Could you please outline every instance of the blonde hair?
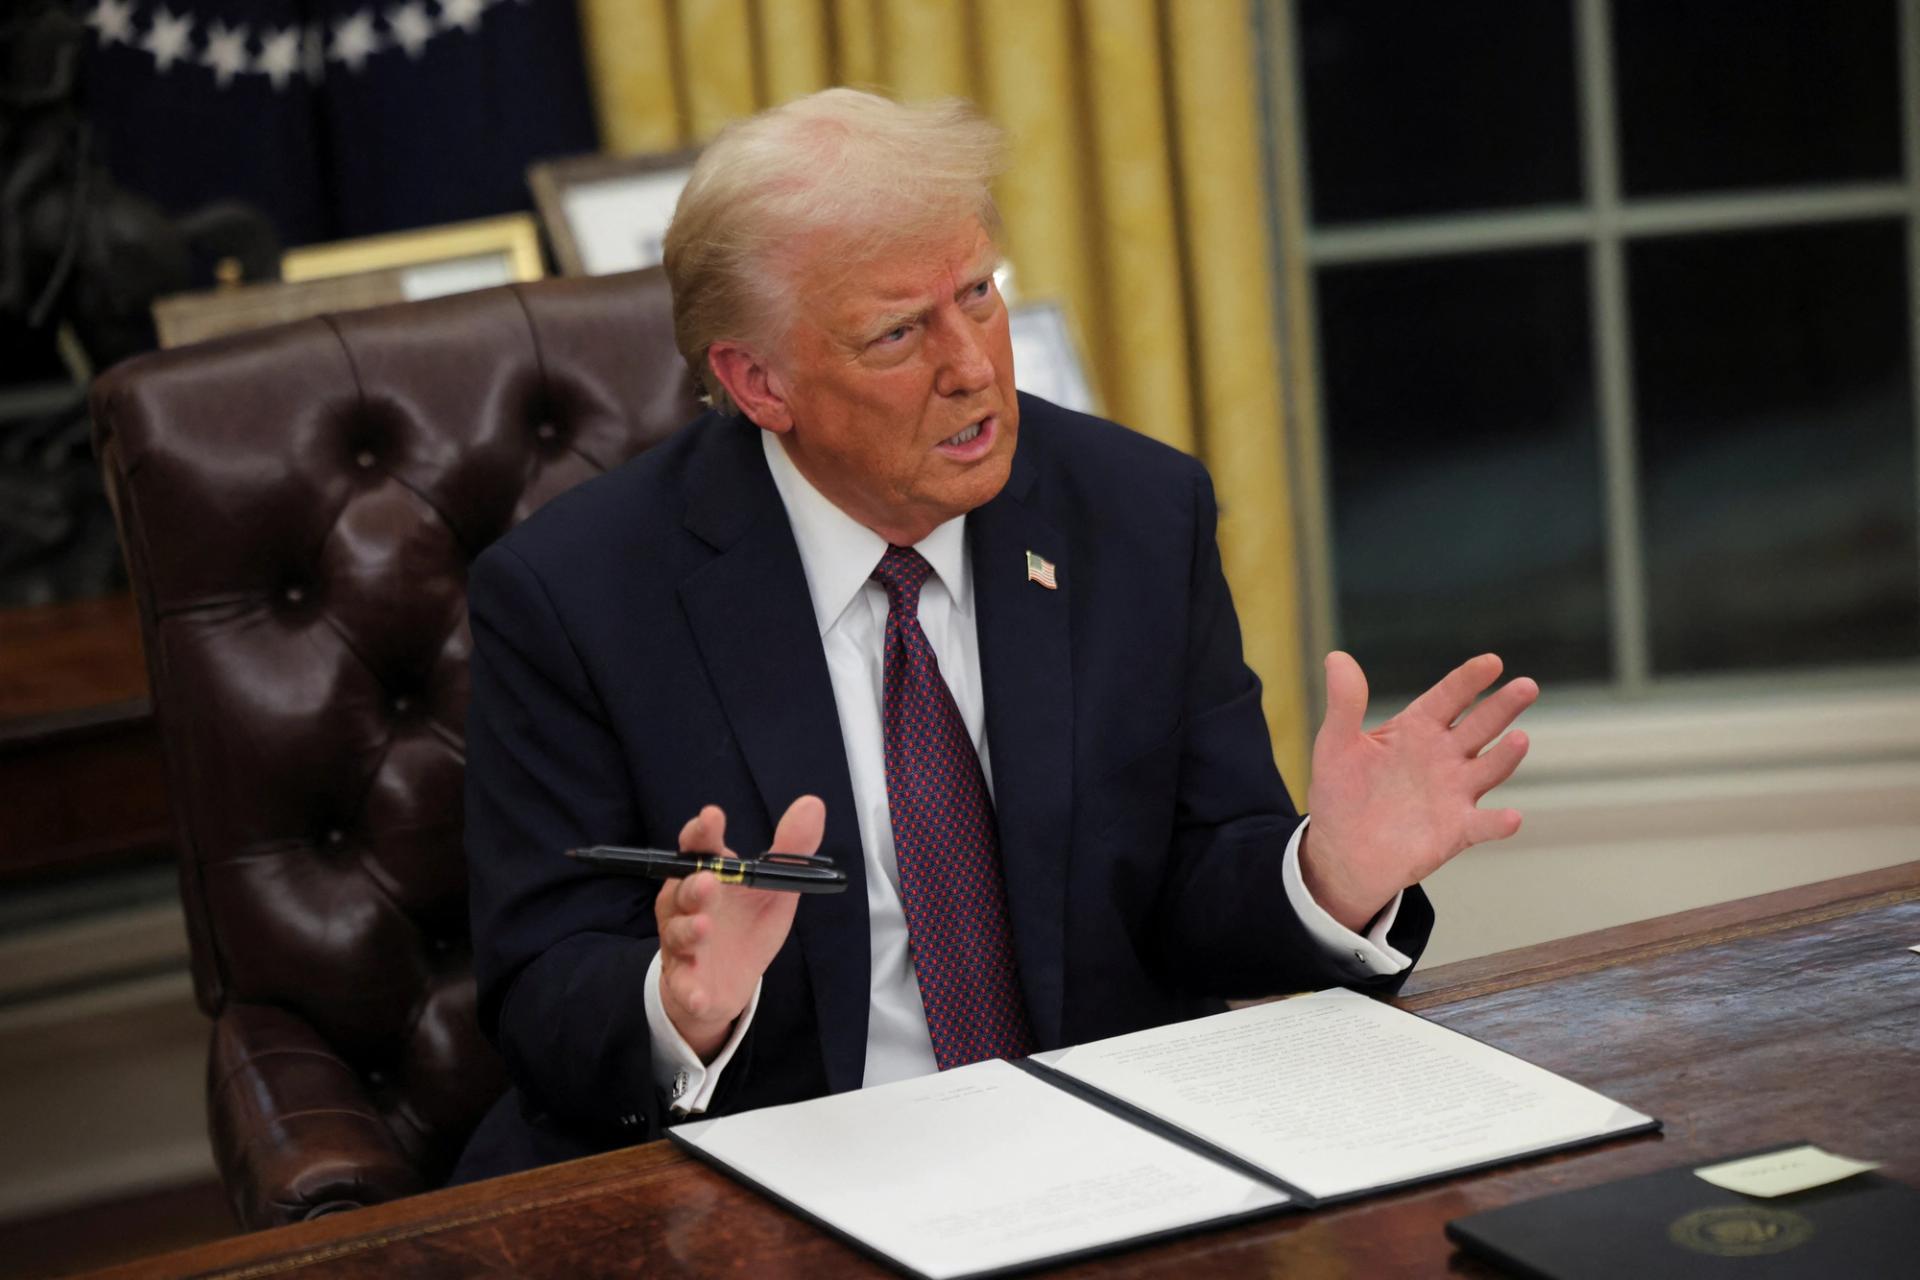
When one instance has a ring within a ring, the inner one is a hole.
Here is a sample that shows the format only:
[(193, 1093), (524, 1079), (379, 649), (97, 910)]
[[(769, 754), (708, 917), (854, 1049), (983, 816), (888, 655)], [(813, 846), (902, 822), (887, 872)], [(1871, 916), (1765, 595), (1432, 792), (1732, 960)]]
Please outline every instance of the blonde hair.
[(704, 149), (680, 198), (665, 240), (664, 262), (672, 292), (676, 343), (709, 403), (728, 412), (736, 408), (709, 366), (708, 349), (723, 338), (764, 347), (781, 342), (795, 315), (795, 271), (806, 248), (825, 237), (857, 247), (860, 258), (933, 240), (971, 213), (997, 243), (1002, 232), (989, 187), (1005, 165), (1005, 134), (961, 98), (907, 106), (865, 91), (833, 87), (729, 125)]

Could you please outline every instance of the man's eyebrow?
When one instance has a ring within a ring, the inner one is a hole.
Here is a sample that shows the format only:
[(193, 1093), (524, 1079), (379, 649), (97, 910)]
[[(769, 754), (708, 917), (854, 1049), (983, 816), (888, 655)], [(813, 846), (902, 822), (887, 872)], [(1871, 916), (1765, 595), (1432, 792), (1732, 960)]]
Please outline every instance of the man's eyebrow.
[(996, 275), (1005, 262), (1005, 255), (996, 249), (983, 255), (967, 275), (968, 285), (977, 284), (982, 280)]
[(881, 313), (873, 317), (869, 323), (863, 327), (864, 332), (874, 335), (882, 335), (904, 325), (922, 320), (931, 312), (931, 307), (909, 307)]
[[(870, 322), (862, 326), (862, 332), (871, 336), (884, 335), (899, 327), (924, 320), (933, 309), (933, 305), (915, 306), (910, 304), (895, 309), (881, 312), (873, 316)], [(1005, 261), (1004, 255), (996, 251), (982, 256), (965, 276), (962, 292), (993, 276)]]

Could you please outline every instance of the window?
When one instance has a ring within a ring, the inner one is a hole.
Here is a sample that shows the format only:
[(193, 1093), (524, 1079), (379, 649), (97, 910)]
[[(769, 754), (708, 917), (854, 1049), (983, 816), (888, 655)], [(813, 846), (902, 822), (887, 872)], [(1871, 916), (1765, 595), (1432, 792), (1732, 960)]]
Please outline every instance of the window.
[(1828, 0), (1478, 0), (1469, 6), (1414, 0), (1283, 0), (1264, 14), (1284, 30), (1266, 69), (1281, 131), (1276, 152), (1298, 221), (1288, 284), (1307, 295), (1291, 340), (1290, 394), (1304, 398), (1322, 506), (1308, 533), (1321, 639), (1351, 648), (1383, 694), (1418, 691), (1455, 658), (1493, 647), (1530, 675), (1632, 697), (1705, 678), (1920, 669), (1920, 493), (1916, 493), (1916, 302), (1920, 291), (1920, 2), (1832, 3)]

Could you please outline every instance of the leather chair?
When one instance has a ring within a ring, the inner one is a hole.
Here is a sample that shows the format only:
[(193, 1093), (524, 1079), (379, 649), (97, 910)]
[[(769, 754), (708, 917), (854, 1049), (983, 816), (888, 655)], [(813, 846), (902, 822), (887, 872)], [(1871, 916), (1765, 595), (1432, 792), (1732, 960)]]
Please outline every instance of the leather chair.
[(238, 1218), (250, 1228), (274, 1225), (413, 1193), (442, 1182), (473, 1126), (505, 1085), (503, 1067), (475, 1024), (461, 813), (464, 720), (468, 693), (467, 565), (488, 544), (560, 491), (626, 460), (691, 419), (699, 407), (673, 342), (665, 277), (657, 270), (613, 277), (556, 280), (303, 321), (134, 358), (100, 377), (92, 395), (96, 435), (134, 585), (174, 811), (196, 996), (214, 1022), (207, 1083), (212, 1147)]

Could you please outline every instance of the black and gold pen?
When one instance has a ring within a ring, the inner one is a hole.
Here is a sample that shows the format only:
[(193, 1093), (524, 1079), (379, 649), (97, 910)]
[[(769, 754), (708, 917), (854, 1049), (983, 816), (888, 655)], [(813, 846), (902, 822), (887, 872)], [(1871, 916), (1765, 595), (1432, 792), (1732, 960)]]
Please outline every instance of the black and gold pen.
[(683, 878), (701, 871), (711, 871), (721, 882), (768, 890), (801, 893), (839, 893), (847, 887), (847, 875), (827, 856), (771, 853), (754, 860), (704, 853), (690, 853), (646, 848), (599, 845), (566, 851), (567, 856), (605, 870), (665, 880)]

